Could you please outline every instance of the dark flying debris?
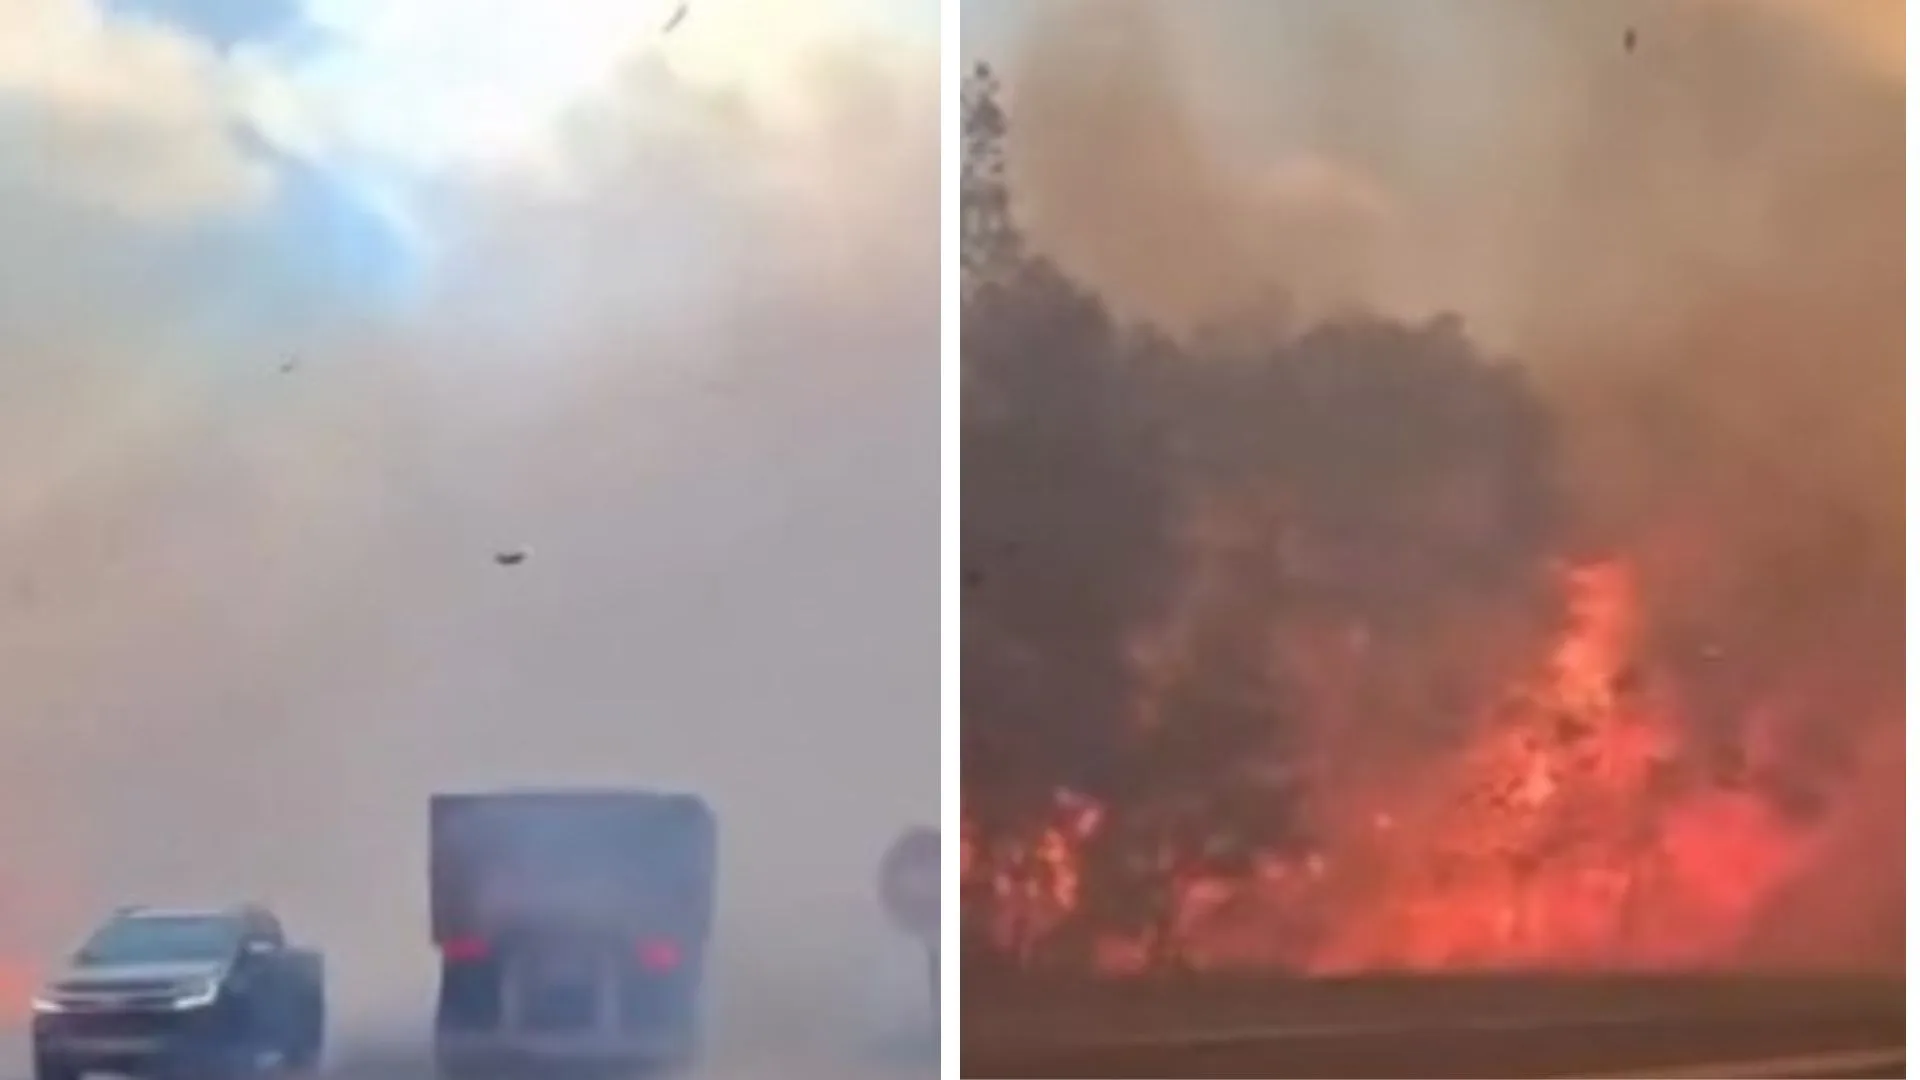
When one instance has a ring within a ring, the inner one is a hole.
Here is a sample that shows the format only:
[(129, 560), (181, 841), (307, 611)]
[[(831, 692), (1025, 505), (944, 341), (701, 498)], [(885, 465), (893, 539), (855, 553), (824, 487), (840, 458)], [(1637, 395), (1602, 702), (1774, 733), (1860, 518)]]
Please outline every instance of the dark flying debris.
[(280, 373), (285, 374), (290, 373), (295, 370), (299, 363), (298, 357), (289, 357), (282, 362), (279, 368)]
[(686, 2), (678, 4), (661, 30), (662, 34), (670, 33), (682, 22), (688, 13), (690, 4)]
[(979, 587), (984, 581), (984, 575), (978, 568), (971, 567), (963, 569), (962, 582), (963, 588), (971, 590)]
[(519, 566), (527, 559), (527, 552), (523, 550), (511, 550), (496, 553), (494, 557), (496, 564), (505, 567)]
[(1632, 27), (1628, 27), (1625, 31), (1623, 37), (1623, 47), (1626, 52), (1631, 53), (1635, 51), (1637, 44), (1637, 30)]

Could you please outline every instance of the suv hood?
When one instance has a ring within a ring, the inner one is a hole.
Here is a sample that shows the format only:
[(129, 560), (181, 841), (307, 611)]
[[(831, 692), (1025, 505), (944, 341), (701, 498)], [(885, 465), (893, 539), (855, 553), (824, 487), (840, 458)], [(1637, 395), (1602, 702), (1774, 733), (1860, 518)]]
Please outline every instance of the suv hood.
[(162, 989), (186, 983), (218, 978), (224, 974), (224, 964), (218, 962), (197, 961), (189, 962), (72, 966), (52, 985), (56, 991), (84, 993), (93, 990)]

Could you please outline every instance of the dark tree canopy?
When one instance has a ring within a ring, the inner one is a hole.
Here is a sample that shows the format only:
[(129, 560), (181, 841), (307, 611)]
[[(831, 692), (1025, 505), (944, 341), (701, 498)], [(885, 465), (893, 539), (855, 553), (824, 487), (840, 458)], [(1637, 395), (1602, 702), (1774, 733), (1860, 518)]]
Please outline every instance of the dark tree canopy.
[[(1075, 963), (1096, 930), (1151, 936), (1169, 915), (1170, 888), (1185, 873), (1235, 871), (1252, 852), (1303, 842), (1299, 782), (1273, 779), (1296, 745), (1310, 700), (1270, 659), (1274, 632), (1323, 624), (1358, 625), (1390, 642), (1444, 633), (1443, 614), (1476, 597), (1532, 598), (1558, 534), (1552, 443), (1544, 407), (1515, 371), (1481, 358), (1453, 318), (1418, 326), (1362, 317), (1310, 328), (1251, 351), (1126, 325), (1021, 236), (1004, 153), (1010, 115), (984, 66), (966, 84), (963, 195), (963, 780), (966, 813), (983, 845), (1029, 837), (1065, 789), (1099, 802), (1106, 822), (1082, 855), (1083, 902), (1049, 945), (1059, 962)], [(1191, 596), (1202, 558), (1232, 584), (1205, 603), (1180, 645), (1179, 676), (1147, 688), (1137, 652)], [(1212, 511), (1230, 515), (1234, 533), (1196, 548), (1192, 527)], [(1140, 724), (1141, 706), (1151, 692), (1158, 723)]]
[(1162, 457), (1150, 436), (1146, 413), (1126, 372), (1142, 342), (1128, 340), (1100, 302), (1041, 259), (1025, 257), (1010, 222), (999, 140), (1005, 124), (984, 72), (968, 88), (969, 197), (963, 205), (963, 234), (969, 238), (969, 287), (963, 315), (963, 539), (966, 745), (979, 791), (996, 793), (980, 812), (1028, 814), (1057, 787), (1098, 788), (1116, 764), (1109, 723), (1125, 705), (1124, 633), (1154, 610), (1154, 568), (1165, 560), (1166, 495)]

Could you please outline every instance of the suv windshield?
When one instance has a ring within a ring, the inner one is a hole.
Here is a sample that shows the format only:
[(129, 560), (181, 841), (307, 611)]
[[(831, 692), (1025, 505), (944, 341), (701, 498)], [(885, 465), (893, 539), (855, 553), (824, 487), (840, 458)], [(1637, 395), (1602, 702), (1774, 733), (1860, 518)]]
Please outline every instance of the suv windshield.
[(144, 916), (114, 920), (95, 933), (74, 956), (80, 965), (109, 965), (211, 961), (223, 959), (232, 953), (238, 941), (239, 924), (230, 917), (210, 916)]

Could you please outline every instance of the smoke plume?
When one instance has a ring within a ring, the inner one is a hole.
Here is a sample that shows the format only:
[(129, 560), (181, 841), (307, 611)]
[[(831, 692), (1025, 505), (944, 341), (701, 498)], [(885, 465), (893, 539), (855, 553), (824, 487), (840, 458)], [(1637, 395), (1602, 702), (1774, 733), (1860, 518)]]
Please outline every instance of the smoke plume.
[(718, 806), (723, 851), (717, 1056), (742, 1029), (768, 1054), (918, 1019), (870, 1011), (877, 1000), (919, 1001), (920, 959), (884, 920), (873, 891), (879, 856), (898, 831), (935, 813), (936, 220), (934, 64), (922, 33), (839, 3), (796, 21), (782, 4), (698, 4), (669, 38), (643, 12), (562, 38), (572, 7), (446, 54), (474, 80), (521, 77), (513, 35), (601, 50), (605, 78), (555, 89), (552, 113), (518, 118), (432, 98), (459, 73), (380, 35), (484, 36), (464, 4), (405, 28), (353, 3), (288, 4), (291, 29), (222, 22), (217, 4), (0, 1), (0, 224), (10, 239), (0, 260), (0, 656), (5, 656), (0, 954), (17, 967), (46, 961), (113, 903), (260, 899), (279, 906), (296, 935), (328, 950), (343, 1029), (376, 1015), (415, 1030), (433, 985), (425, 899), (425, 799), (433, 790), (588, 783), (699, 790)]

